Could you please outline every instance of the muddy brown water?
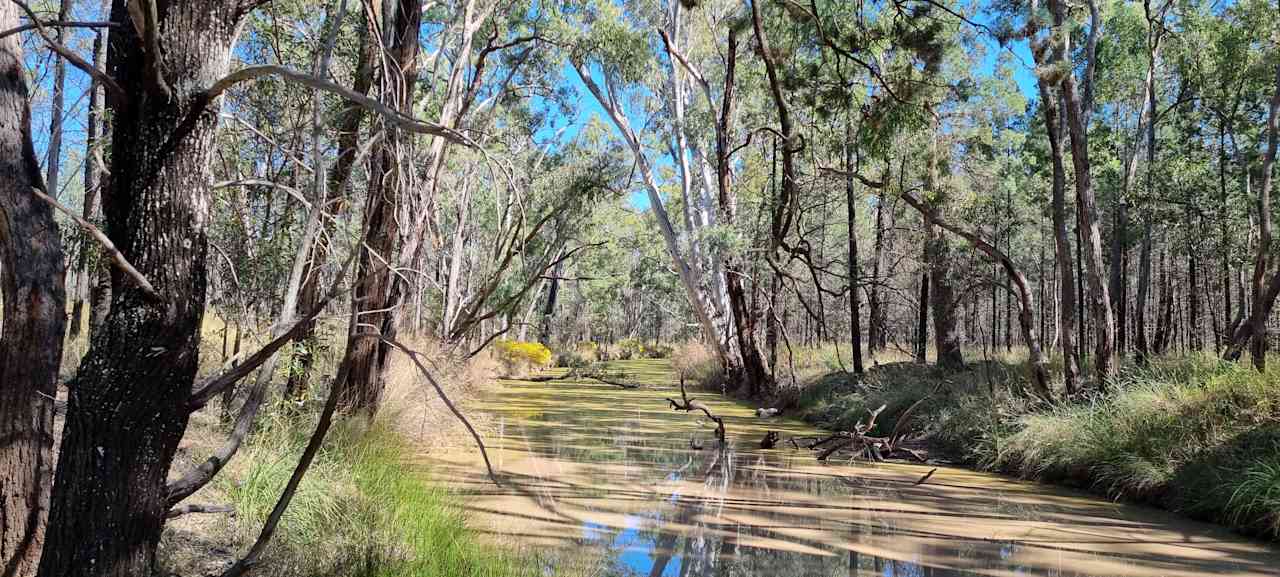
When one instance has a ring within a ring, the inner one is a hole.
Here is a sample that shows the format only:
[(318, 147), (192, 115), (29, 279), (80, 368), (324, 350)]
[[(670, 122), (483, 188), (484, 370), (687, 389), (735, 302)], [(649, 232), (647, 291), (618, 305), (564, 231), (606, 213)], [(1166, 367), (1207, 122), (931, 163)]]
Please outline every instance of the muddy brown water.
[[(466, 410), (485, 413), (491, 425), (484, 439), (503, 486), (489, 482), (475, 448), (462, 445), (424, 457), (433, 477), (455, 488), (476, 530), (532, 548), (558, 548), (561, 554), (595, 557), (600, 575), (693, 576), (827, 576), (1078, 575), (1111, 576), (1280, 575), (1280, 549), (1155, 509), (1113, 503), (1073, 491), (955, 468), (939, 468), (924, 485), (914, 483), (934, 466), (897, 464), (818, 463), (812, 451), (793, 449), (784, 439), (822, 432), (790, 418), (757, 419), (750, 407), (710, 394), (693, 394), (726, 419), (729, 447), (717, 450), (712, 422), (670, 408), (664, 397), (679, 395), (664, 364), (649, 361), (624, 364), (646, 387), (628, 390), (589, 381), (505, 382)], [(760, 450), (757, 442), (770, 429), (782, 434), (781, 449)]]

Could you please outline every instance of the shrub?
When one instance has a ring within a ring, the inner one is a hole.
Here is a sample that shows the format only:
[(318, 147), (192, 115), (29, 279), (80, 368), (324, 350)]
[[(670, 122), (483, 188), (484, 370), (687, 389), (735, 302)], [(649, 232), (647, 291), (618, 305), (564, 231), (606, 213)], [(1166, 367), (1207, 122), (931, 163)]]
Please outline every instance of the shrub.
[(643, 354), (645, 346), (639, 339), (629, 338), (620, 341), (616, 344), (617, 352), (617, 360), (628, 360), (644, 358)]
[(616, 342), (616, 360), (655, 359), (670, 358), (675, 350), (672, 346), (660, 344), (646, 345), (641, 339), (629, 338)]
[(535, 369), (541, 369), (550, 366), (552, 359), (552, 352), (542, 343), (508, 340), (500, 340), (495, 343), (495, 351), (497, 359), (502, 365), (507, 376), (514, 376)]
[(594, 342), (584, 341), (576, 344), (565, 350), (560, 351), (555, 355), (554, 366), (569, 368), (584, 368), (596, 362), (602, 360), (601, 349)]
[(689, 341), (674, 347), (671, 357), (671, 361), (677, 375), (684, 375), (690, 384), (709, 390), (720, 390), (726, 383), (717, 358), (713, 350), (705, 344), (695, 341)]

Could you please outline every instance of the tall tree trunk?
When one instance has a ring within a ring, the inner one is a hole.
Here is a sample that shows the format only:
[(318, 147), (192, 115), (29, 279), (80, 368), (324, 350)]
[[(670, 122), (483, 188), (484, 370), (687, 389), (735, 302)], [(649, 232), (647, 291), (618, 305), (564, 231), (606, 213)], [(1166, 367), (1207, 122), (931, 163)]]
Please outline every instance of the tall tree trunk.
[(856, 212), (853, 167), (852, 129), (846, 115), (846, 126), (845, 153), (847, 225), (848, 255), (847, 279), (849, 294), (850, 336), (854, 373), (861, 375), (864, 371), (862, 350), (861, 319), (859, 254), (857, 240)]
[[(1061, 113), (1063, 99), (1060, 91), (1055, 91), (1055, 85), (1043, 76), (1037, 75), (1037, 85), (1050, 147), (1052, 166), (1052, 196), (1051, 207), (1055, 248), (1055, 268), (1057, 284), (1057, 305), (1056, 330), (1063, 357), (1063, 369), (1065, 392), (1069, 398), (1077, 392), (1080, 361), (1076, 338), (1076, 279), (1067, 222), (1066, 201), (1066, 176), (1063, 148), (1063, 136), (1065, 120)], [(1055, 47), (1052, 54), (1046, 40), (1041, 39), (1032, 44), (1032, 54), (1038, 66), (1042, 66), (1059, 58)]]
[[(1218, 338), (1224, 342), (1229, 342), (1231, 336), (1233, 312), (1231, 273), (1232, 236), (1229, 229), (1229, 206), (1228, 201), (1227, 170), (1228, 157), (1226, 143), (1227, 122), (1220, 122), (1218, 143), (1219, 147), (1219, 198), (1218, 217), (1220, 244), (1220, 258), (1224, 329)], [(1245, 303), (1239, 303), (1242, 308)]]
[[(729, 300), (743, 370), (753, 396), (771, 392), (772, 384), (756, 340), (755, 317), (747, 302), (743, 281), (746, 269), (737, 255), (726, 257), (723, 268), (725, 285)], [(717, 181), (721, 222), (728, 227), (734, 226), (737, 216), (736, 192), (732, 188), (731, 177), (730, 138), (733, 133), (735, 80), (737, 36), (731, 32), (729, 36), (721, 114), (716, 126)]]
[(547, 297), (540, 322), (539, 337), (539, 342), (546, 344), (551, 344), (551, 338), (552, 322), (554, 318), (554, 312), (557, 304), (562, 267), (563, 261), (556, 263), (552, 278), (547, 280)]
[[(1105, 390), (1114, 372), (1115, 327), (1108, 289), (1104, 280), (1101, 236), (1096, 218), (1098, 212), (1092, 182), (1088, 138), (1088, 122), (1084, 101), (1077, 88), (1074, 74), (1067, 74), (1062, 83), (1075, 177), (1078, 222), (1082, 238), (1089, 289), (1089, 302), (1095, 328), (1095, 354), (1093, 359), (1098, 387)], [(1065, 0), (1050, 0), (1056, 23), (1060, 28), (1065, 25)], [(1101, 24), (1095, 20), (1091, 25), (1095, 30)]]
[[(1199, 295), (1200, 297), (1199, 261), (1195, 247), (1189, 246), (1187, 263), (1188, 273), (1187, 343), (1190, 350), (1197, 351), (1202, 350), (1203, 346), (1202, 335), (1202, 322)], [(1194, 227), (1190, 208), (1187, 210), (1187, 223), (1188, 239), (1195, 236)]]
[[(881, 273), (883, 268), (885, 219), (884, 214), (885, 199), (881, 195), (876, 201), (875, 235), (875, 244), (873, 252), (872, 273), (872, 283), (868, 292), (869, 323), (868, 332), (868, 348), (873, 351), (883, 350), (886, 345), (886, 336), (885, 317), (880, 298)], [(883, 182), (888, 182), (889, 176), (887, 169)]]
[[(388, 263), (397, 263), (395, 252), (401, 231), (396, 217), (397, 203), (406, 185), (405, 180), (411, 169), (401, 164), (400, 156), (409, 139), (389, 121), (385, 127), (386, 135), (373, 158), (364, 216), (366, 233), (365, 250), (361, 252), (357, 279), (362, 279), (353, 294), (352, 309), (364, 325), (372, 325), (384, 338), (395, 339), (397, 310), (403, 299), (403, 294)], [(410, 111), (414, 85), (417, 75), (422, 0), (390, 0), (384, 3), (383, 21), (385, 61), (382, 71), (381, 85), (385, 87), (380, 99), (389, 107), (406, 113)], [(371, 418), (381, 406), (386, 364), (391, 348), (379, 339), (359, 338), (349, 341), (344, 361), (350, 363), (349, 373), (339, 400), (339, 410), (345, 414), (358, 413)]]
[(945, 209), (947, 193), (939, 187), (937, 175), (937, 136), (935, 133), (929, 154), (925, 188), (930, 198), (924, 215), (926, 232), (925, 255), (929, 270), (929, 307), (932, 312), (936, 358), (936, 365), (953, 370), (964, 365), (959, 329), (956, 317), (956, 301), (952, 279), (953, 250), (935, 220), (940, 218)]
[[(340, 199), (334, 206), (334, 213), (345, 211), (349, 205), (344, 187), (353, 170), (360, 141), (360, 125), (366, 113), (364, 107), (351, 105), (345, 108), (339, 119), (337, 158), (329, 170), (327, 186), (329, 193)], [(315, 351), (320, 343), (315, 334), (316, 321), (308, 321), (300, 341), (303, 346), (295, 348), (293, 364), (297, 368), (289, 373), (286, 394), (291, 398), (299, 398), (306, 393), (314, 376), (315, 362)], [(300, 314), (314, 309), (320, 298), (321, 280), (317, 269), (327, 261), (330, 250), (327, 242), (328, 234), (319, 234), (312, 246), (311, 254), (307, 261), (307, 267), (303, 274), (303, 282), (296, 312)], [(373, 79), (373, 60), (376, 55), (377, 45), (369, 35), (369, 23), (366, 19), (360, 27), (360, 44), (352, 90), (357, 94), (368, 95)], [(328, 229), (332, 227), (332, 219), (322, 219), (322, 226)]]
[(1259, 242), (1256, 255), (1252, 282), (1253, 304), (1248, 322), (1242, 324), (1236, 332), (1232, 346), (1228, 348), (1228, 358), (1238, 358), (1245, 342), (1248, 341), (1254, 366), (1260, 371), (1265, 369), (1267, 341), (1266, 323), (1270, 315), (1277, 293), (1280, 288), (1280, 271), (1276, 272), (1269, 283), (1265, 281), (1272, 265), (1271, 248), (1272, 223), (1271, 192), (1278, 147), (1280, 143), (1280, 63), (1276, 69), (1275, 87), (1270, 106), (1267, 123), (1268, 145), (1261, 171), (1262, 179), (1258, 194)]
[[(1147, 165), (1146, 170), (1146, 190), (1148, 198), (1155, 198), (1154, 174), (1157, 151), (1156, 128), (1156, 116), (1157, 98), (1155, 76), (1158, 53), (1162, 36), (1164, 11), (1159, 12), (1160, 23), (1155, 22), (1148, 1), (1144, 5), (1148, 26), (1147, 36), (1148, 54), (1148, 66), (1145, 93), (1147, 99), (1144, 105), (1149, 119), (1145, 127)], [(1140, 364), (1148, 362), (1149, 346), (1146, 327), (1147, 323), (1146, 315), (1151, 278), (1151, 254), (1153, 239), (1153, 222), (1154, 216), (1148, 206), (1143, 212), (1143, 226), (1140, 255), (1136, 310), (1137, 350), (1137, 360)], [(1166, 3), (1164, 10), (1171, 4)]]
[(922, 364), (927, 362), (928, 321), (930, 308), (930, 276), (929, 267), (926, 262), (920, 277), (918, 317), (917, 315), (915, 346), (915, 363)]
[[(97, 159), (98, 139), (102, 100), (100, 94), (101, 87), (96, 79), (91, 79), (89, 90), (89, 107), (87, 115), (83, 179), (84, 198), (81, 216), (86, 220), (92, 222), (99, 220), (98, 201), (100, 194), (101, 181)], [(74, 300), (68, 331), (70, 338), (75, 339), (83, 332), (85, 300), (90, 298), (90, 275), (97, 277), (97, 271), (90, 268), (92, 260), (90, 256), (96, 249), (91, 240), (86, 234), (80, 244), (77, 258), (76, 273), (76, 286), (72, 296)], [(95, 67), (102, 69), (104, 54), (103, 50), (102, 33), (95, 33), (92, 48)]]
[(237, 25), (248, 5), (240, 2), (174, 1), (165, 6), (147, 36), (158, 52), (144, 53), (143, 40), (136, 35), (124, 0), (115, 0), (110, 18), (120, 26), (111, 33), (106, 62), (125, 94), (111, 93), (106, 100), (113, 114), (110, 188), (103, 196), (108, 235), (119, 250), (155, 288), (158, 298), (149, 295), (119, 272), (114, 272), (110, 320), (93, 332), (90, 349), (70, 389), (68, 412), (59, 456), (40, 575), (55, 577), (67, 575), (136, 576), (152, 573), (166, 511), (166, 476), (188, 420), (187, 404), (198, 365), (200, 328), (205, 306), (209, 168), (217, 124), (217, 101), (209, 102), (203, 90), (227, 74)]
[(1158, 355), (1166, 352), (1168, 346), (1172, 313), (1173, 297), (1167, 270), (1166, 252), (1162, 249), (1160, 257), (1160, 292), (1157, 305), (1157, 319), (1154, 340), (1154, 353)]
[[(24, 58), (20, 36), (15, 34), (0, 40), (0, 292), (3, 321), (0, 336), (0, 442), (0, 575), (19, 577), (34, 576), (43, 544), (53, 460), (53, 405), (62, 354), (65, 317), (64, 260), (58, 228), (51, 207), (32, 194), (34, 189), (44, 189), (31, 138), (29, 94), (25, 79)], [(0, 6), (0, 29), (11, 29), (19, 25), (17, 5), (8, 3)]]

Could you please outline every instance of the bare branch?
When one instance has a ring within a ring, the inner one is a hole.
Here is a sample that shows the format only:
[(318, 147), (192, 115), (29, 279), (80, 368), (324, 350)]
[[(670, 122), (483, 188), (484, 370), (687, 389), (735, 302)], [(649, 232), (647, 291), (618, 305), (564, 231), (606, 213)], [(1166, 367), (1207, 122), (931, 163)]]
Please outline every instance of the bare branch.
[(469, 137), (459, 131), (433, 123), (419, 120), (353, 90), (311, 75), (301, 73), (283, 66), (273, 65), (264, 65), (245, 68), (232, 73), (215, 82), (204, 94), (206, 101), (211, 101), (236, 84), (268, 76), (278, 76), (284, 79), (331, 93), (346, 99), (384, 117), (405, 130), (420, 134), (434, 135), (471, 148), (480, 149), (479, 145)]
[(176, 507), (169, 510), (166, 514), (166, 519), (172, 519), (186, 514), (197, 513), (235, 513), (234, 508), (228, 505), (190, 504), (180, 507)]
[(392, 338), (383, 336), (379, 340), (400, 350), (410, 358), (422, 374), (433, 387), (444, 404), (468, 430), (475, 441), (480, 451), (486, 466), (489, 478), (497, 485), (502, 486), (493, 468), (482, 440), (472, 425), (447, 396), (443, 389), (419, 359), (420, 353), (412, 350)]
[(0, 32), (0, 39), (16, 34), (36, 29), (41, 26), (55, 28), (118, 28), (121, 24), (114, 22), (61, 21), (48, 21), (40, 22), (35, 21), (25, 24)]
[(51, 37), (45, 29), (43, 24), (31, 8), (25, 3), (20, 0), (10, 0), (25, 12), (40, 37), (50, 48), (54, 52), (65, 59), (77, 68), (96, 79), (123, 101), (127, 101), (127, 92), (109, 75), (99, 70), (78, 56), (71, 50)]
[(157, 301), (164, 302), (163, 298), (141, 272), (134, 267), (103, 232), (91, 223), (38, 188), (33, 188), (32, 191), (37, 197), (51, 205), (68, 216), (89, 234), (108, 254), (115, 265), (147, 295)]

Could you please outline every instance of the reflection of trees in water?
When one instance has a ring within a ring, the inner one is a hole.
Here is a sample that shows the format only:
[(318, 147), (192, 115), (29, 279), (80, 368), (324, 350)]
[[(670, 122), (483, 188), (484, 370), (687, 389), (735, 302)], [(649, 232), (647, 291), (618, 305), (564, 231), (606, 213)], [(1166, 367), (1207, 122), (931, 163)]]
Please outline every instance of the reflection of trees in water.
[[(551, 460), (609, 466), (607, 484), (638, 487), (634, 490), (600, 489), (601, 495), (591, 489), (600, 483), (584, 478), (571, 483), (573, 494), (606, 497), (605, 502), (586, 506), (599, 512), (629, 512), (636, 525), (613, 540), (599, 541), (615, 559), (614, 574), (689, 577), (747, 577), (781, 575), (825, 576), (892, 575), (940, 577), (963, 574), (844, 550), (785, 531), (794, 528), (844, 534), (854, 543), (896, 532), (896, 521), (875, 518), (872, 512), (862, 512), (851, 521), (826, 518), (821, 507), (803, 514), (779, 510), (785, 499), (773, 500), (772, 495), (805, 494), (837, 499), (857, 498), (886, 503), (901, 498), (897, 487), (873, 480), (790, 473), (797, 459), (812, 460), (811, 455), (780, 451), (737, 450), (730, 441), (729, 447), (691, 450), (688, 422), (670, 423), (666, 413), (617, 402), (597, 402), (583, 408), (546, 399), (534, 417), (508, 426), (507, 435), (516, 434), (518, 448)], [(749, 545), (764, 540), (782, 541), (834, 553), (825, 555)], [(691, 434), (708, 447), (719, 447), (708, 429), (700, 427)], [(648, 555), (641, 566), (627, 566), (623, 549)], [(724, 512), (752, 514), (752, 522), (740, 523), (724, 518)], [(651, 500), (653, 506), (628, 510), (624, 500)], [(674, 494), (668, 495), (659, 487), (668, 487)]]

